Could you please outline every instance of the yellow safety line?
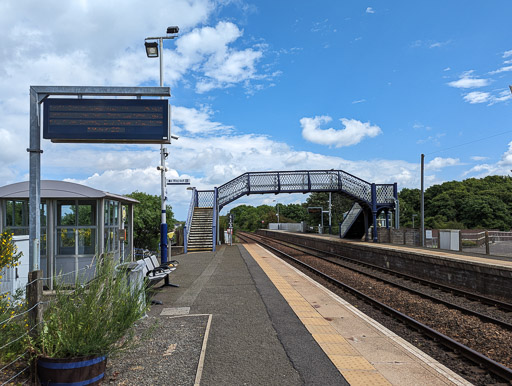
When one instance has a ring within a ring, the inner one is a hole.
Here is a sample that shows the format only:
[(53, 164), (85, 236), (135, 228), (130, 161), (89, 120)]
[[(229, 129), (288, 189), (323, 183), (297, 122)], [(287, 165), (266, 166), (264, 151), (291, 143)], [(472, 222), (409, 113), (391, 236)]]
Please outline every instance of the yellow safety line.
[(355, 386), (372, 385), (378, 386), (383, 385), (391, 385), (375, 368), (372, 364), (347, 342), (329, 322), (294, 288), (273, 268), (262, 258), (260, 249), (251, 244), (246, 244), (245, 247), (269, 278), (308, 330), (319, 345), (339, 371), (350, 384)]

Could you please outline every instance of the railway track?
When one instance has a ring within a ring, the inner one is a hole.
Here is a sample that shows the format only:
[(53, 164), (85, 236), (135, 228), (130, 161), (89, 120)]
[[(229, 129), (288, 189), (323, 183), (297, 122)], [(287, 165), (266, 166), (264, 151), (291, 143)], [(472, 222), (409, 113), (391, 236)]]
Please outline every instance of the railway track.
[[(495, 360), (479, 352), (478, 348), (470, 347), (449, 335), (460, 337), (460, 333), (449, 331), (441, 332), (434, 326), (430, 326), (414, 317), (407, 315), (418, 313), (408, 307), (395, 307), (365, 293), (367, 288), (372, 288), (372, 282), (363, 283), (361, 279), (355, 280), (356, 285), (349, 285), (340, 279), (341, 273), (325, 274), (324, 270), (349, 270), (358, 276), (364, 275), (368, 280), (377, 281), (388, 287), (393, 285), (394, 291), (407, 291), (409, 296), (418, 297), (421, 301), (414, 300), (410, 303), (418, 305), (424, 302), (434, 302), (439, 306), (452, 310), (467, 317), (479, 320), (481, 324), (480, 329), (495, 329), (500, 331), (504, 330), (512, 335), (512, 324), (505, 319), (510, 319), (509, 313), (512, 308), (510, 304), (491, 299), (449, 287), (438, 285), (419, 278), (411, 277), (367, 264), (363, 264), (343, 257), (301, 246), (297, 246), (261, 236), (239, 232), (237, 236), (243, 239), (258, 243), (280, 256), (305, 269), (334, 286), (351, 294), (366, 303), (401, 322), (470, 361), (475, 365), (489, 372), (499, 379), (508, 383), (512, 383), (512, 370), (500, 362), (509, 364), (511, 359), (509, 354), (509, 358)], [(399, 276), (401, 280), (406, 280), (424, 287), (434, 288), (471, 303), (485, 304), (484, 308), (499, 309), (502, 316), (498, 318), (476, 311), (470, 307), (465, 306), (428, 294), (421, 290), (411, 288), (382, 277), (383, 272), (385, 276)], [(508, 338), (503, 344), (506, 352), (510, 353)], [(442, 312), (447, 317), (452, 317), (450, 313)], [(379, 275), (368, 271), (378, 270)], [(456, 321), (455, 326), (459, 325), (461, 321)], [(362, 265), (365, 269), (355, 268)], [(330, 265), (337, 268), (329, 268)], [(398, 297), (403, 295), (392, 295)]]
[[(372, 278), (401, 289), (409, 291), (417, 295), (458, 310), (466, 314), (477, 317), (484, 322), (493, 323), (508, 329), (512, 330), (512, 304), (467, 291), (444, 285), (367, 263), (344, 257), (340, 255), (323, 251), (310, 247), (300, 246), (263, 236), (257, 235), (263, 240), (310, 255)], [(410, 283), (418, 284), (415, 289)], [(426, 288), (432, 289), (427, 294)], [(402, 279), (398, 283), (395, 278)], [(435, 292), (445, 294), (441, 296)], [(378, 272), (384, 275), (374, 273)]]

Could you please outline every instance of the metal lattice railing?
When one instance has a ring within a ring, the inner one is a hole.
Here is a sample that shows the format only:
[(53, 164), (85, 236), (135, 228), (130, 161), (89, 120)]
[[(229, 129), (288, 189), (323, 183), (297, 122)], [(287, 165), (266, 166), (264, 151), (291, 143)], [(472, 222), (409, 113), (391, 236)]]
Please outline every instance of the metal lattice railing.
[(388, 203), (394, 203), (395, 198), (394, 195), (394, 185), (392, 184), (377, 184), (376, 187), (377, 203), (381, 204)]
[(214, 192), (213, 190), (209, 191), (197, 191), (197, 200), (196, 207), (205, 208), (213, 208), (214, 206), (215, 199)]
[[(218, 198), (219, 208), (245, 195), (251, 194), (282, 193), (331, 192), (342, 192), (352, 197), (356, 200), (371, 205), (372, 201), (372, 184), (341, 170), (326, 170), (322, 171), (291, 171), (269, 172), (254, 172), (246, 173), (226, 183), (218, 188)], [(377, 204), (387, 204), (394, 205), (395, 199), (395, 184), (376, 184)]]

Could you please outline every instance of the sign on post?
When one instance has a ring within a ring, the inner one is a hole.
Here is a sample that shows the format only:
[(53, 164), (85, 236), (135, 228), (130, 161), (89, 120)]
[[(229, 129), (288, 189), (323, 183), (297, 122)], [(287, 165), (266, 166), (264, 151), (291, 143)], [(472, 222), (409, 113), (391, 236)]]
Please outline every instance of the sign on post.
[(72, 99), (49, 98), (44, 101), (43, 138), (49, 139), (53, 142), (112, 143), (170, 143), (169, 107), (168, 100), (148, 99)]
[(167, 181), (167, 185), (190, 185), (190, 179), (168, 179)]

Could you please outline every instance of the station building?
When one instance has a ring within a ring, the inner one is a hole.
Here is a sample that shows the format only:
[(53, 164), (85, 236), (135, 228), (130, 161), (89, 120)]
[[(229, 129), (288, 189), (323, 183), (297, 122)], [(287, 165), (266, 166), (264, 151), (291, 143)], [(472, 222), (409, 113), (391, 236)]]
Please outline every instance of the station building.
[[(55, 275), (67, 274), (66, 281), (74, 281), (78, 274), (92, 274), (95, 258), (107, 253), (121, 261), (130, 260), (133, 249), (133, 207), (138, 201), (131, 198), (106, 192), (82, 185), (63, 181), (41, 180), (41, 240), (40, 244), (41, 266), (43, 277), (48, 278), (47, 285), (51, 287)], [(26, 239), (29, 232), (29, 182), (22, 182), (0, 187), (0, 231), (9, 230), (15, 235), (15, 239)], [(21, 266), (28, 265), (28, 253), (25, 252)], [(25, 276), (19, 279), (26, 280)]]

